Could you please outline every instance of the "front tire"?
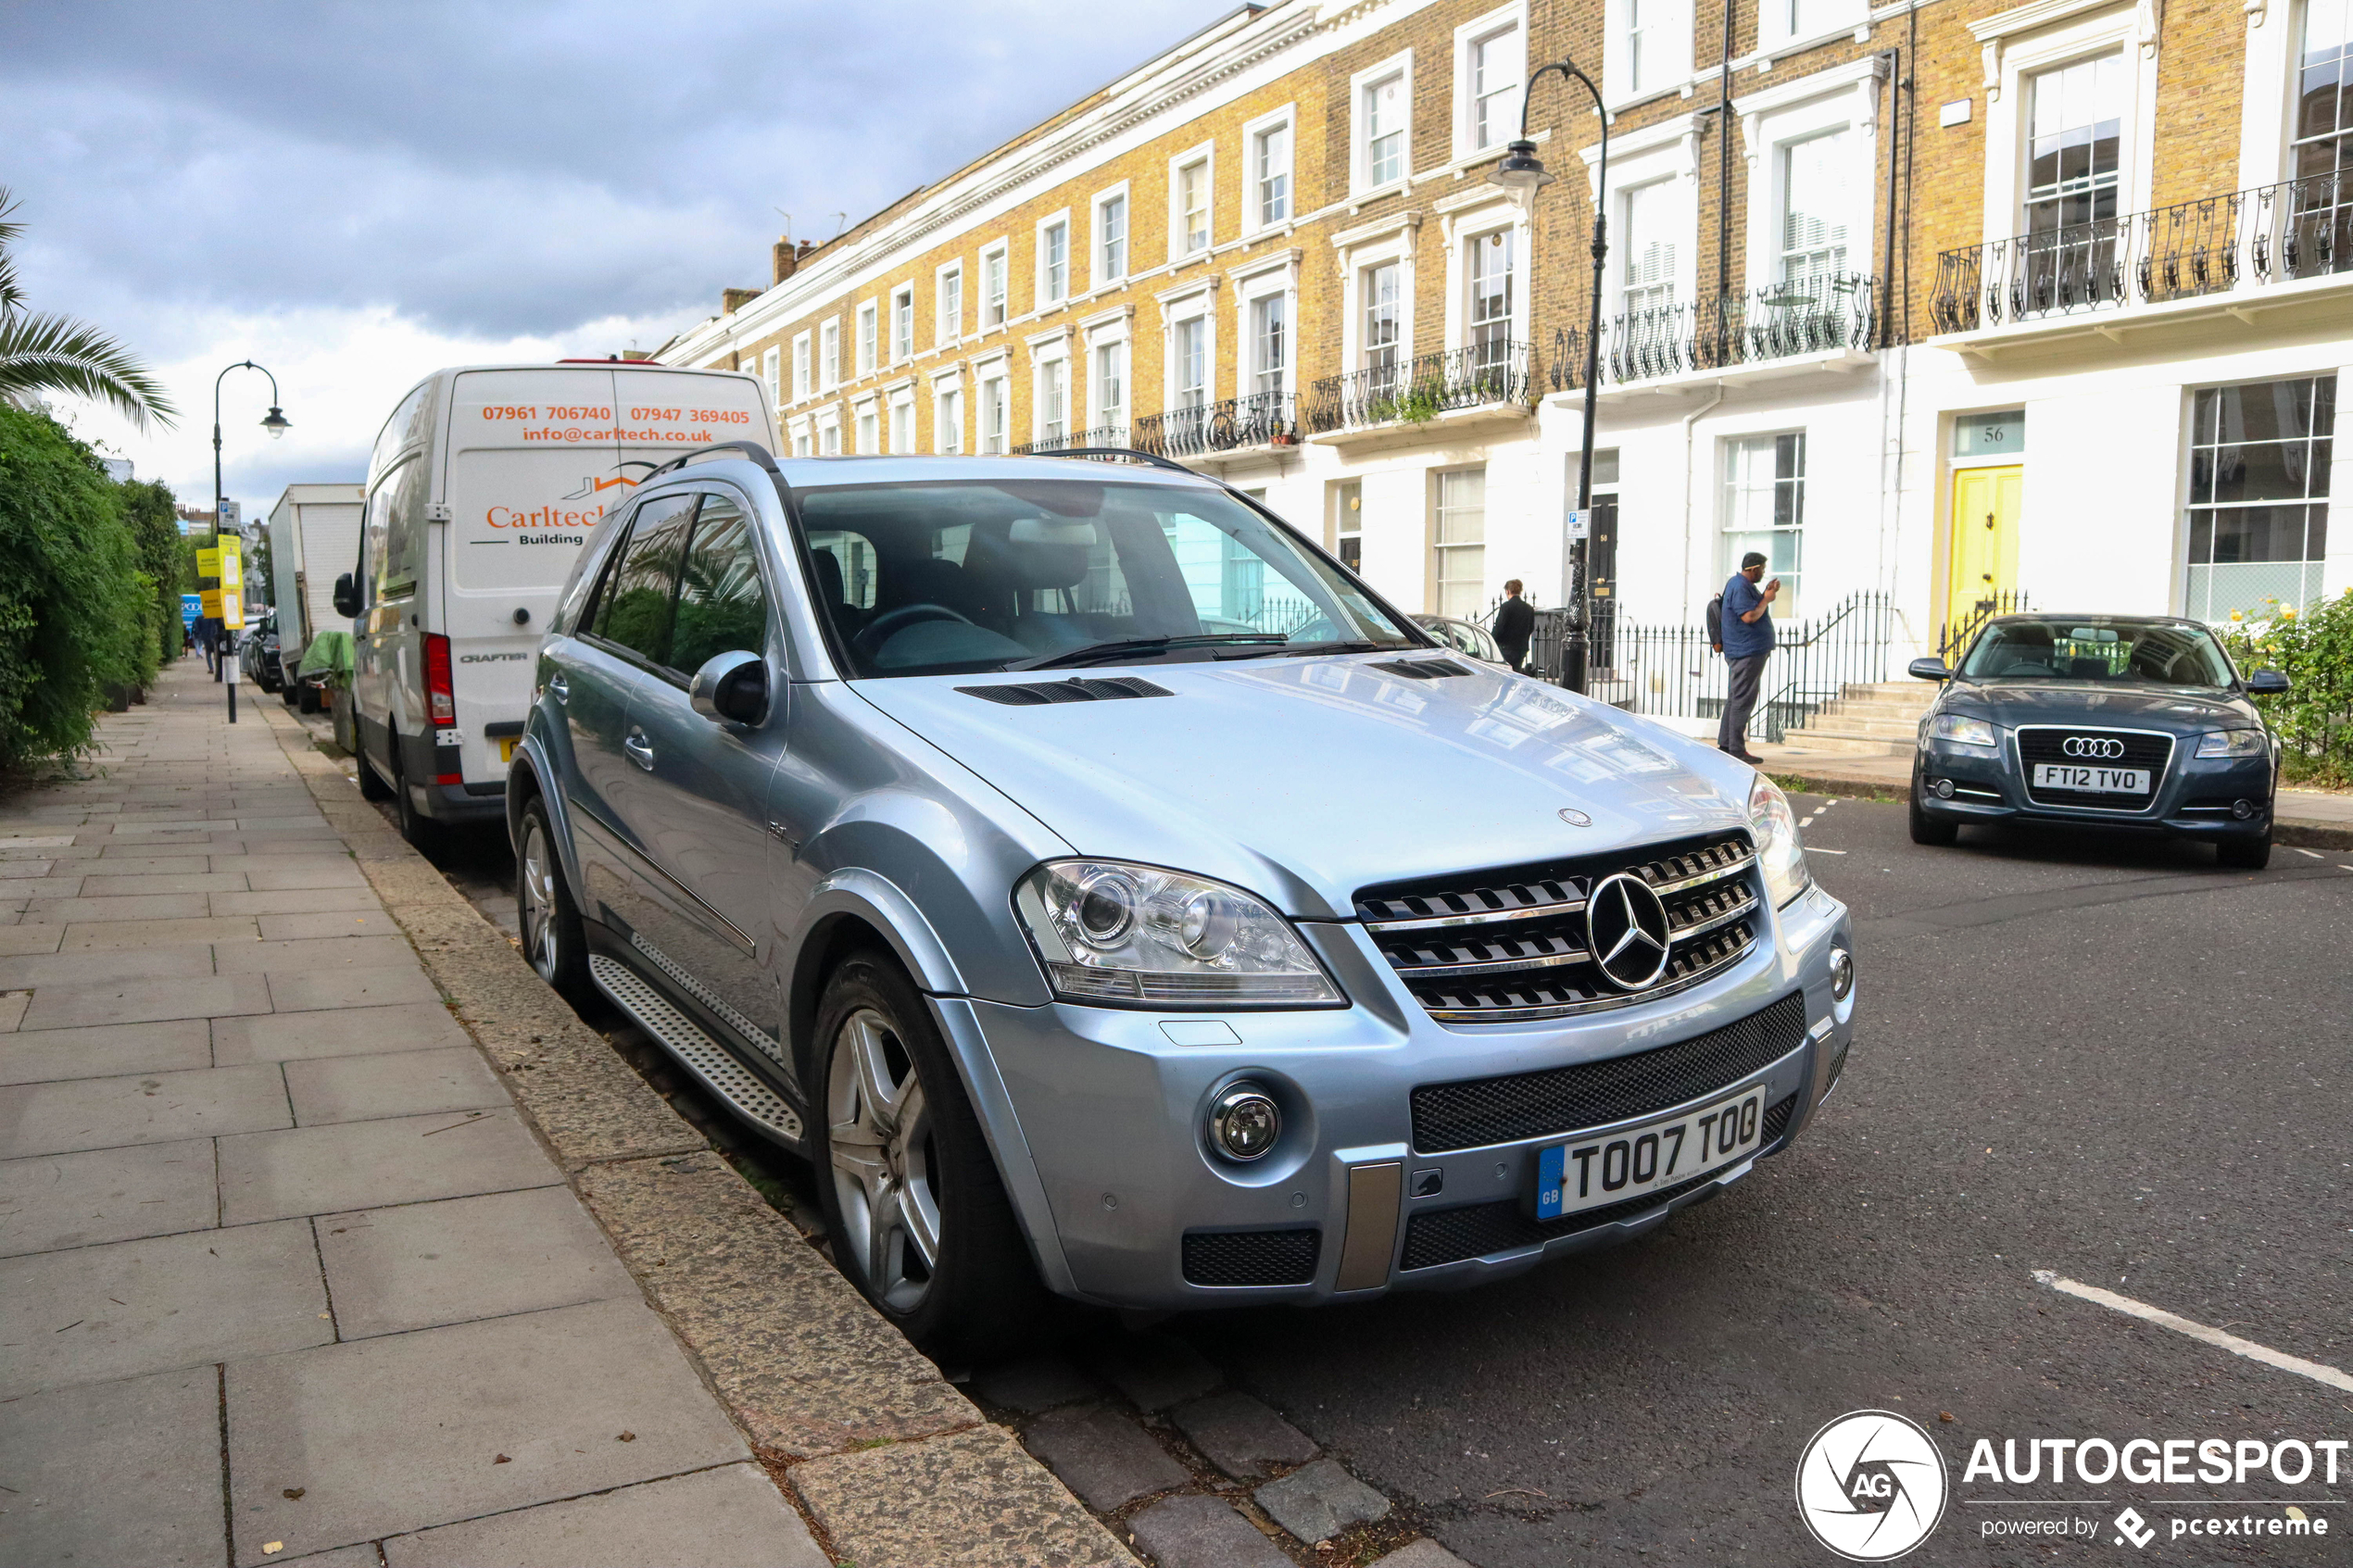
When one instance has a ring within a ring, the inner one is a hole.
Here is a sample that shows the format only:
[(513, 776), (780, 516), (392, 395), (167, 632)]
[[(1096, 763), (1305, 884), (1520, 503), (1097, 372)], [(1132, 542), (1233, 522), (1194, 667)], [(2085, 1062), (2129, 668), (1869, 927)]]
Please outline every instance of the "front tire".
[(565, 878), (545, 799), (535, 796), (522, 809), (516, 862), (518, 922), (522, 954), (535, 971), (558, 993), (578, 1007), (591, 993), (584, 925)]
[(1957, 841), (1958, 824), (1929, 818), (1920, 803), (1923, 788), (1921, 776), (1917, 764), (1913, 772), (1909, 798), (1908, 825), (1911, 841), (1917, 845), (1931, 847), (1953, 847)]
[(2217, 839), (2215, 846), (2218, 865), (2226, 869), (2258, 871), (2264, 869), (2268, 864), (2272, 846), (2272, 834), (2268, 827), (2259, 838)]
[(886, 1317), (934, 1359), (984, 1360), (1013, 1349), (1039, 1320), (1045, 1295), (979, 1125), (922, 997), (893, 960), (866, 950), (846, 959), (828, 979), (817, 1014), (819, 1185), (837, 1264)]

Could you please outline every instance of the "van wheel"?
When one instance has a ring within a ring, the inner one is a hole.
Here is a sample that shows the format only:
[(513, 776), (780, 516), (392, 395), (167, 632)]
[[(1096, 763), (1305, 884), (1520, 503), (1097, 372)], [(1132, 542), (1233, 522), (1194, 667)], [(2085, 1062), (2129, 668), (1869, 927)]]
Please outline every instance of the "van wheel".
[[(409, 844), (422, 853), (431, 854), (441, 849), (444, 837), (444, 825), (420, 812), (414, 805), (404, 770), (396, 771), (393, 786), (394, 800), (400, 834)], [(397, 757), (398, 744), (396, 731), (395, 748)]]
[(910, 1340), (934, 1359), (985, 1361), (1015, 1348), (1044, 1314), (1045, 1293), (958, 1073), (920, 996), (895, 961), (870, 950), (847, 958), (829, 977), (816, 1014), (821, 1088), (815, 1116), (820, 1192), (837, 1266)]
[(517, 865), (517, 897), (519, 930), (523, 956), (541, 978), (565, 998), (578, 1006), (591, 992), (583, 922), (565, 879), (544, 798), (534, 797), (522, 809)]

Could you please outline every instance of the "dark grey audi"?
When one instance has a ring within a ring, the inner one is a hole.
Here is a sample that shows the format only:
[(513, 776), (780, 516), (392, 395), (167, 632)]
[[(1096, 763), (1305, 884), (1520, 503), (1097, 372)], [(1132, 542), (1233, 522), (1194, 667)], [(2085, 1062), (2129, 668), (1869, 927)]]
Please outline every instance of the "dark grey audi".
[(1910, 834), (1917, 844), (1951, 846), (1965, 824), (2007, 822), (2164, 834), (2209, 841), (2225, 866), (2256, 869), (2269, 861), (2279, 747), (2249, 697), (2289, 689), (2281, 672), (2262, 670), (2242, 678), (2223, 648), (2202, 622), (2170, 618), (2034, 614), (2000, 617), (1986, 623), (1956, 670), (1933, 657), (1912, 661), (1910, 673), (1944, 684), (1919, 728), (1911, 787)]

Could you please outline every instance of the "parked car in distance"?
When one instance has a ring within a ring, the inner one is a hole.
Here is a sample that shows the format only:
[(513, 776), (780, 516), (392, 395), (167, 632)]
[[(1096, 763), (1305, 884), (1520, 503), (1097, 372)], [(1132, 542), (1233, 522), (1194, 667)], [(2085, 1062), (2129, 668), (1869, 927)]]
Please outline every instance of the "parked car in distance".
[(1485, 628), (1471, 621), (1432, 614), (1416, 614), (1410, 618), (1444, 646), (1488, 663), (1508, 667), (1508, 663), (1491, 634)]
[(2280, 671), (2260, 670), (2243, 678), (2210, 631), (2200, 622), (2174, 618), (2034, 613), (1999, 617), (1986, 623), (1955, 670), (1934, 658), (1915, 659), (1909, 672), (1944, 684), (1919, 726), (1910, 793), (1910, 834), (1917, 844), (1952, 845), (1964, 824), (2005, 823), (2171, 834), (2211, 842), (2222, 865), (2259, 869), (2269, 861), (2279, 759), (2277, 744), (2249, 697), (2289, 689)]
[(239, 640), (239, 662), (245, 679), (265, 693), (276, 695), (281, 689), (283, 682), (280, 643), (276, 614), (273, 610), (244, 629)]
[[(1811, 881), (1790, 804), (1769, 779), (1664, 727), (1453, 654), (1242, 493), (1158, 458), (843, 458), (776, 460), (721, 451), (649, 474), (583, 553), (538, 648), (527, 725), (507, 782), (523, 953), (560, 991), (602, 993), (763, 1134), (813, 1161), (838, 1264), (881, 1311), (935, 1355), (978, 1356), (1036, 1322), (1040, 1292), (1139, 1310), (1314, 1303), (1500, 1279), (1552, 1257), (1642, 1234), (1790, 1145), (1839, 1077), (1856, 1003), (1846, 909)], [(1282, 632), (1247, 629), (1280, 601)]]

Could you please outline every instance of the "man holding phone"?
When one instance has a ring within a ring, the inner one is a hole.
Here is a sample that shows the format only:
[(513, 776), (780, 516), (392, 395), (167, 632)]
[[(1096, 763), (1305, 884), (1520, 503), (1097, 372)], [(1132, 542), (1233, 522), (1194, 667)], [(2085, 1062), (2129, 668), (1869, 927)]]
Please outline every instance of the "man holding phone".
[(1718, 733), (1718, 748), (1754, 766), (1762, 760), (1749, 752), (1745, 732), (1757, 698), (1760, 681), (1777, 640), (1769, 610), (1781, 587), (1778, 577), (1763, 582), (1768, 558), (1753, 550), (1743, 557), (1740, 569), (1728, 582), (1722, 596), (1721, 649), (1729, 664), (1728, 696)]

